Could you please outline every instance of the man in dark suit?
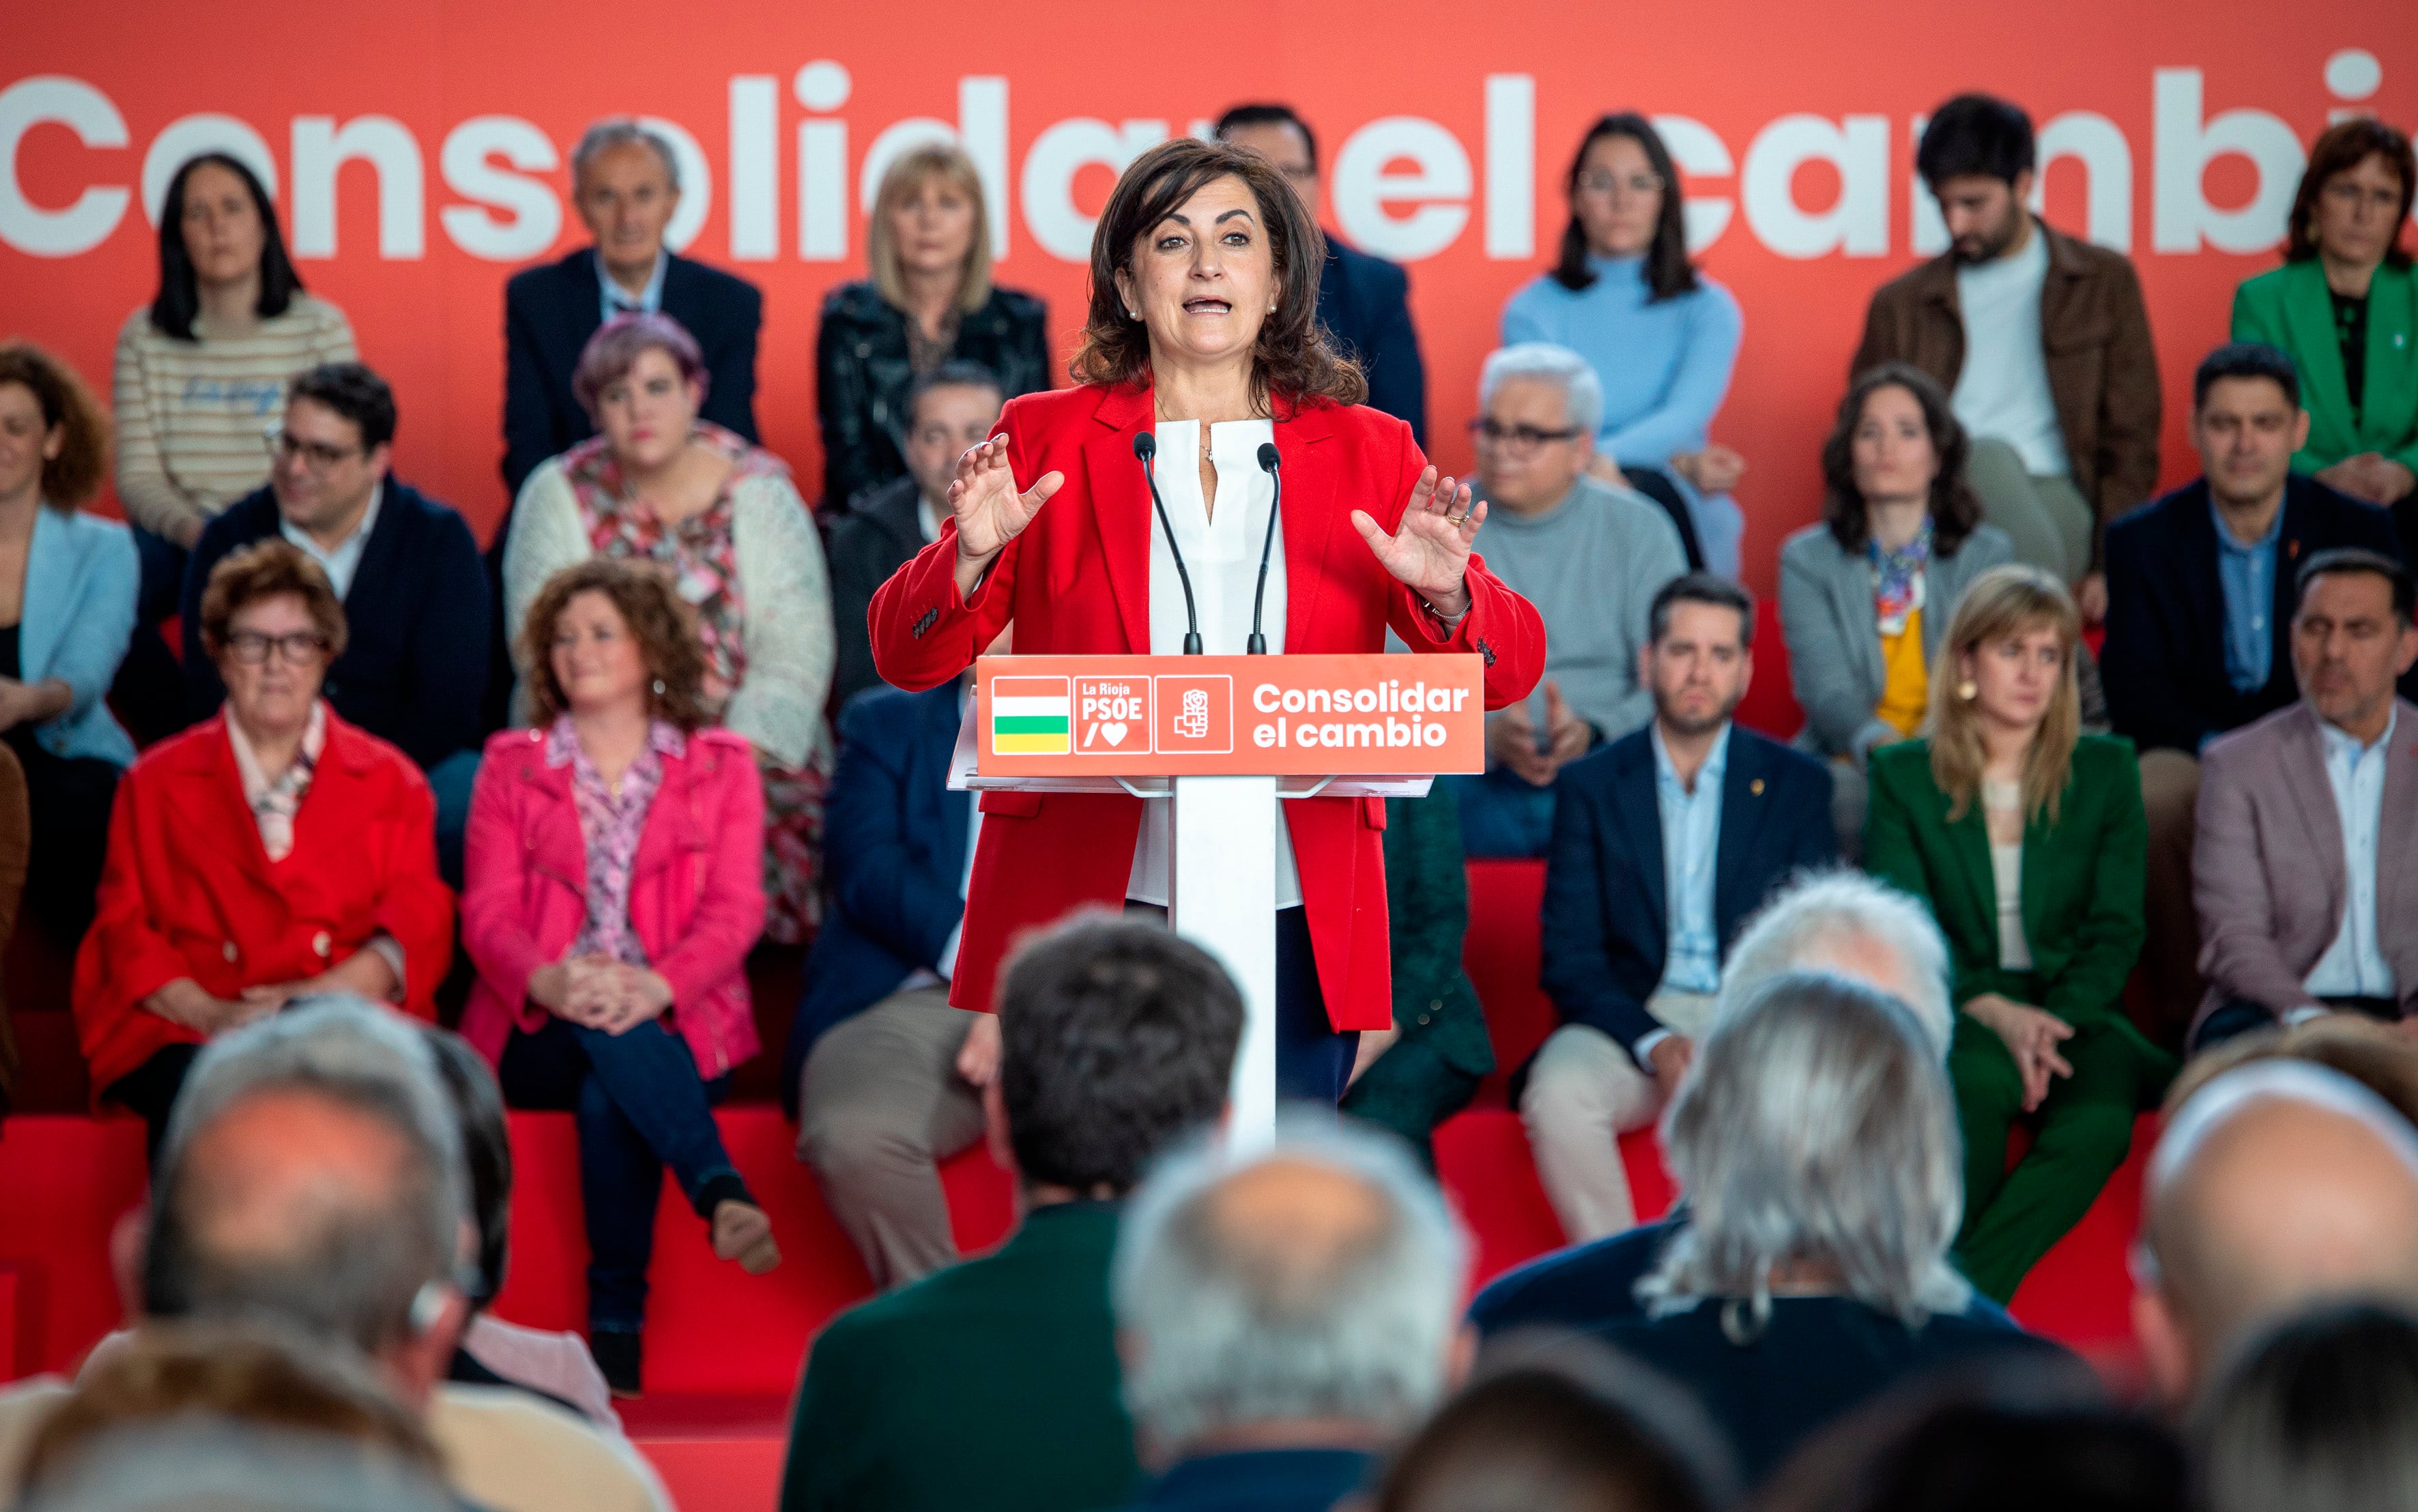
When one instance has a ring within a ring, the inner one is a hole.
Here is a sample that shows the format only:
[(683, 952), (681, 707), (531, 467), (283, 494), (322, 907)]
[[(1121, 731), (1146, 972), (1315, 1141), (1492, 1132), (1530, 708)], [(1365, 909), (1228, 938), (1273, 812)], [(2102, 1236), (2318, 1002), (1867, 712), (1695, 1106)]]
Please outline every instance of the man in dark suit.
[(273, 443), (271, 481), (218, 514), (196, 542), (184, 585), (181, 609), (187, 716), (197, 721), (219, 709), (226, 694), (200, 633), (201, 603), (212, 570), (224, 557), (262, 540), (283, 536), (325, 569), (345, 610), (346, 645), (326, 672), (324, 694), (341, 717), (400, 748), (424, 770), (436, 797), (439, 856), (449, 878), (460, 879), (462, 837), (478, 761), (491, 606), (475, 539), (458, 512), (394, 479), (389, 470), (397, 415), (391, 390), (376, 374), (356, 361), (311, 368), (291, 381), (284, 419)]
[(886, 1512), (1048, 1512), (1119, 1504), (1139, 1476), (1110, 1304), (1110, 1274), (1124, 1197), (1168, 1145), (1220, 1115), (1244, 1020), (1240, 993), (1208, 955), (1162, 928), (1135, 920), (1090, 918), (1064, 924), (1025, 946), (1007, 967), (1000, 998), (998, 1071), (982, 1100), (992, 1154), (1019, 1179), (1021, 1225), (999, 1251), (949, 1268), (837, 1317), (815, 1341), (796, 1399), (780, 1502), (783, 1512), (882, 1508)]
[[(1318, 313), (1321, 324), (1361, 366), (1369, 385), (1368, 405), (1408, 422), (1422, 450), (1426, 445), (1426, 392), (1424, 366), (1407, 304), (1407, 275), (1400, 266), (1353, 248), (1331, 230), (1326, 232), (1327, 259), (1321, 275)], [(1288, 105), (1261, 103), (1233, 106), (1220, 117), (1214, 131), (1217, 140), (1261, 152), (1282, 173), (1315, 216), (1324, 202), (1316, 141), (1308, 124)]]
[(941, 522), (951, 517), (945, 493), (961, 455), (991, 435), (1004, 401), (999, 378), (978, 363), (961, 360), (945, 363), (916, 379), (907, 396), (904, 454), (908, 475), (857, 495), (831, 524), (826, 555), (830, 570), (836, 653), (830, 705), (838, 710), (859, 692), (881, 683), (872, 659), (867, 618), (873, 595), (907, 560), (938, 537)]
[[(2105, 557), (2110, 599), (2101, 665), (2111, 723), (2136, 744), (2150, 833), (2142, 970), (2163, 1038), (2178, 1044), (2202, 997), (2191, 863), (2202, 749), (2210, 741), (2297, 701), (2289, 635), (2298, 564), (2329, 548), (2358, 547), (2400, 557), (2390, 516), (2290, 470), (2289, 461), (2308, 432), (2296, 369), (2285, 353), (2257, 344), (2229, 344), (2211, 352), (2196, 372), (2191, 432), (2204, 476), (2121, 517), (2107, 531)], [(2404, 697), (2418, 694), (2418, 674), (2402, 680)]]
[(1687, 1067), (1720, 987), (1722, 957), (1739, 926), (1791, 873), (1836, 861), (1836, 835), (1829, 816), (1831, 780), (1823, 763), (1730, 723), (1752, 675), (1752, 599), (1733, 582), (1694, 573), (1670, 582), (1651, 601), (1648, 645), (1640, 652), (1640, 681), (1653, 690), (1654, 723), (1565, 768), (1559, 778), (1543, 908), (1542, 982), (1564, 1021), (1535, 1058), (1521, 1104), (1542, 1181), (1570, 1240), (1583, 1242), (1630, 1228), (1636, 1217), (1616, 1137), (1653, 1121)]

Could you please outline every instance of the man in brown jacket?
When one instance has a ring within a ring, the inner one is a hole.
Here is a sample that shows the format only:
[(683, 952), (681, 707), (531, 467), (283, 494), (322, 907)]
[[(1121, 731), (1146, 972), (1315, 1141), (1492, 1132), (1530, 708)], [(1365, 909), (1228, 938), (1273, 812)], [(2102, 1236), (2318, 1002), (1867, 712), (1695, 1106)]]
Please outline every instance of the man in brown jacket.
[(2026, 208), (2037, 166), (2031, 123), (2020, 107), (1984, 96), (1966, 94), (1947, 101), (1931, 117), (1917, 151), (1917, 168), (1937, 202), (1951, 241), (1947, 252), (1903, 274), (1875, 292), (1850, 375), (1892, 359), (1921, 367), (1951, 390), (1954, 412), (1975, 441), (1967, 474), (1990, 520), (2013, 537), (2019, 559), (2046, 568), (2074, 586), (2085, 616), (2096, 622), (2106, 608), (2100, 546), (2106, 524), (2147, 498), (2157, 481), (2161, 391), (2150, 333), (2136, 276), (2126, 257), (2058, 232)]

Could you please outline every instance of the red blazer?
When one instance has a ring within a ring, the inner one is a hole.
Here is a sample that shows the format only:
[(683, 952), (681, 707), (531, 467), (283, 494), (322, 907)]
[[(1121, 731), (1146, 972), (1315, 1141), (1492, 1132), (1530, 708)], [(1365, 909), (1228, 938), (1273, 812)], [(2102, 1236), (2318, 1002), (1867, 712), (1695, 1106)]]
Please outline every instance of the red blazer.
[[(883, 680), (914, 692), (958, 676), (1011, 620), (1019, 654), (1147, 653), (1151, 502), (1132, 438), (1154, 420), (1149, 389), (1095, 385), (1026, 395), (1009, 402), (1001, 421), (1019, 487), (1057, 469), (1066, 481), (1003, 552), (971, 602), (956, 592), (954, 523), (878, 590), (868, 617), (874, 655)], [(1282, 455), (1288, 653), (1380, 653), (1389, 625), (1414, 651), (1482, 655), (1488, 709), (1525, 698), (1542, 673), (1546, 637), (1537, 611), (1471, 557), (1467, 580), (1473, 606), (1446, 639), (1411, 592), (1385, 572), (1348, 521), (1354, 508), (1394, 529), (1426, 462), (1404, 422), (1366, 407), (1278, 403), (1276, 439)], [(950, 999), (959, 1007), (989, 1011), (1001, 961), (1018, 935), (1090, 903), (1115, 907), (1124, 899), (1141, 817), (1141, 801), (1125, 795), (990, 792), (980, 799), (983, 822)], [(1379, 799), (1326, 798), (1284, 802), (1324, 999), (1337, 1030), (1380, 1030), (1393, 1021)]]
[(77, 957), (72, 1005), (96, 1096), (168, 1045), (201, 1043), (203, 1036), (145, 1009), (141, 1000), (176, 979), (191, 977), (215, 997), (233, 998), (244, 988), (311, 978), (347, 959), (380, 930), (393, 937), (405, 953), (405, 1013), (433, 1019), (433, 995), (450, 965), (453, 896), (436, 874), (433, 794), (417, 766), (394, 747), (329, 712), (322, 756), (295, 819), (295, 848), (282, 862), (269, 862), (244, 792), (222, 714), (153, 746), (126, 772), (116, 791), (96, 917)]
[[(743, 960), (763, 928), (763, 802), (761, 777), (745, 739), (711, 728), (687, 735), (684, 756), (665, 757), (663, 781), (649, 810), (634, 861), (628, 905), (631, 924), (653, 969), (671, 985), (675, 1000), (664, 1022), (684, 1037), (702, 1078), (719, 1077), (759, 1048)], [(570, 766), (548, 766), (542, 729), (513, 729), (490, 737), (478, 777), (466, 838), (463, 943), (479, 972), (462, 1019), (462, 1033), (493, 1063), (498, 1063), (513, 1030), (535, 1031), (550, 1015), (526, 996), (529, 974), (566, 955), (586, 923), (588, 889), (585, 841), (573, 795)]]

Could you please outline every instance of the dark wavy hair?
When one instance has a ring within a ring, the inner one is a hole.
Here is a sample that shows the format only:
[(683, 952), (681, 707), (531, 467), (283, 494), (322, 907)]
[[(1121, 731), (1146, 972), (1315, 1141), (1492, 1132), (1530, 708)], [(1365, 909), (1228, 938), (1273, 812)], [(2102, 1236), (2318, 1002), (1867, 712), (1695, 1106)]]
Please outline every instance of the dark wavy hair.
[(1640, 113), (1623, 112), (1603, 115), (1589, 128), (1573, 156), (1565, 177), (1565, 191), (1572, 209), (1560, 241), (1559, 258), (1551, 275), (1565, 287), (1576, 291), (1589, 288), (1598, 279), (1588, 263), (1589, 246), (1575, 207), (1579, 179), (1588, 153), (1599, 141), (1615, 136), (1627, 136), (1639, 145), (1664, 184), (1655, 235), (1645, 256), (1645, 277), (1653, 301), (1670, 298), (1696, 290), (1699, 281), (1688, 254), (1682, 198), (1674, 160), (1652, 124)]
[(65, 429), (58, 456), (45, 460), (40, 480), (43, 501), (64, 512), (72, 511), (95, 494), (108, 470), (111, 431), (109, 417), (75, 370), (49, 353), (24, 341), (0, 343), (0, 386), (18, 384), (34, 395), (46, 429)]
[(2400, 244), (2400, 228), (2408, 221), (2418, 187), (2418, 161), (2410, 136), (2393, 125), (2363, 115), (2332, 126), (2315, 141), (2291, 207), (2284, 256), (2287, 262), (2304, 261), (2319, 254), (2311, 228), (2319, 197), (2333, 177), (2356, 167), (2371, 156), (2381, 156), (2400, 180), (2401, 195), (2394, 221), (2395, 234), (2385, 253), (2386, 261), (2397, 267), (2410, 267), (2413, 256)]
[(1255, 200), (1269, 238), (1278, 290), (1278, 308), (1262, 323), (1253, 356), (1252, 391), (1255, 401), (1324, 399), (1342, 405), (1359, 404), (1368, 390), (1357, 364), (1333, 347), (1316, 318), (1318, 293), (1326, 243), (1316, 221), (1279, 173), (1260, 153), (1186, 136), (1164, 143), (1140, 155), (1121, 176), (1095, 227), (1091, 256), (1091, 295), (1079, 347), (1070, 366), (1074, 378), (1083, 383), (1139, 384), (1150, 379), (1147, 327), (1126, 315), (1115, 276), (1130, 271), (1136, 243), (1208, 184), (1227, 176), (1242, 179)]
[(1913, 395), (1921, 408), (1939, 466), (1931, 489), (1930, 508), (1936, 551), (1951, 556), (1981, 523), (1981, 504), (1966, 479), (1971, 441), (1952, 412), (1949, 394), (1931, 375), (1908, 364), (1890, 361), (1858, 374), (1839, 407), (1834, 427), (1822, 448), (1821, 464), (1825, 485), (1823, 518), (1841, 547), (1852, 554), (1863, 551), (1870, 538), (1868, 504), (1855, 485), (1852, 438), (1871, 396), (1882, 388), (1898, 387)]
[(199, 310), (197, 275), (182, 237), (185, 196), (190, 176), (202, 165), (220, 166), (237, 176), (248, 191), (264, 227), (256, 313), (263, 319), (283, 314), (304, 287), (285, 247), (270, 196), (252, 169), (229, 153), (214, 151), (198, 154), (180, 166), (165, 190), (159, 224), (160, 285), (149, 312), (154, 328), (175, 340), (194, 341), (192, 326)]
[(545, 581), (529, 608), (518, 636), (529, 698), (531, 726), (543, 729), (570, 706), (553, 670), (550, 654), (557, 622), (573, 599), (585, 592), (600, 592), (611, 602), (638, 645), (648, 675), (663, 691), (651, 694), (653, 714), (688, 734), (708, 724), (704, 690), (707, 664), (692, 607), (680, 597), (666, 575), (650, 565), (620, 557), (594, 557), (562, 569)]

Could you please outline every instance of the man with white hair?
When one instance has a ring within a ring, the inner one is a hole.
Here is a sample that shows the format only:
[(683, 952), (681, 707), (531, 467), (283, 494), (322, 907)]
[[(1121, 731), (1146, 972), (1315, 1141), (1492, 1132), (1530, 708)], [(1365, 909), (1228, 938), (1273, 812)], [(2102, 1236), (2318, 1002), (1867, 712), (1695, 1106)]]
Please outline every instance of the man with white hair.
[(1490, 503), (1483, 555), (1499, 578), (1535, 605), (1548, 629), (1545, 676), (1533, 697), (1488, 717), (1488, 771), (1481, 776), (1447, 778), (1460, 799), (1465, 850), (1474, 856), (1540, 856), (1548, 848), (1553, 812), (1552, 784), (1560, 768), (1589, 750), (1644, 726), (1653, 717), (1652, 695), (1640, 679), (1640, 652), (1648, 645), (1648, 608), (1660, 587), (1688, 571), (1685, 554), (1670, 517), (1645, 497), (1588, 473), (1603, 402), (1599, 379), (1583, 357), (1562, 346), (1527, 342), (1493, 352), (1481, 371), (1478, 416), (1472, 421), (1479, 495)]
[(2418, 1308), (2418, 1133), (2376, 1094), (2340, 1072), (2306, 1061), (2273, 1059), (2253, 1061), (2216, 1077), (2181, 1105), (2151, 1157), (2145, 1184), (2143, 1227), (2135, 1256), (2134, 1322), (2155, 1389), (2170, 1404), (2185, 1403), (2229, 1349), (2257, 1325), (2322, 1300), (2368, 1299)]
[(1281, 1120), (1274, 1146), (1249, 1153), (1212, 1141), (1170, 1160), (1134, 1196), (1111, 1273), (1126, 1396), (1145, 1461), (1162, 1472), (1137, 1506), (1155, 1512), (1199, 1512), (1248, 1506), (1262, 1512), (1324, 1512), (1363, 1483), (1376, 1454), (1417, 1425), (1466, 1370), (1472, 1341), (1456, 1324), (1468, 1260), (1466, 1245), (1437, 1190), (1396, 1141), (1306, 1113)]

